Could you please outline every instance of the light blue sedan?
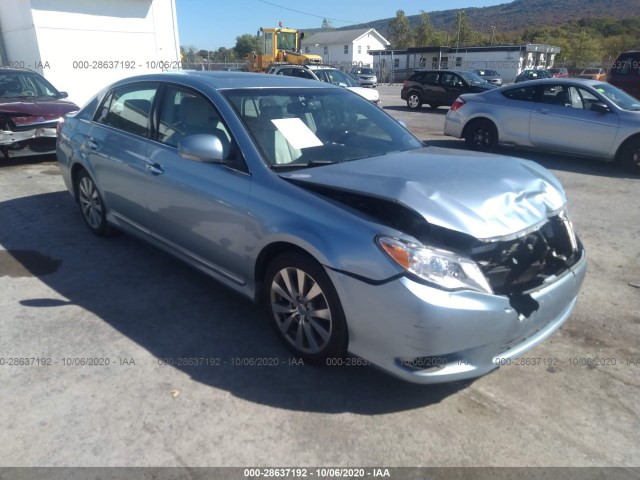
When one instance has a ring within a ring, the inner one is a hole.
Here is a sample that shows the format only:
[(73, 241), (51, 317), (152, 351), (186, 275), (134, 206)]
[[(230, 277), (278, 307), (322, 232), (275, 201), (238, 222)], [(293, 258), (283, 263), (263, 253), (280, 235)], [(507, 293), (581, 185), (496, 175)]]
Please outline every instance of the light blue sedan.
[(532, 162), (510, 158), (427, 148), (392, 117), (353, 92), (326, 84), (281, 76), (231, 72), (176, 72), (135, 77), (117, 82), (101, 92), (76, 114), (68, 115), (60, 126), (57, 154), (63, 178), (90, 231), (102, 237), (114, 227), (158, 246), (264, 306), (277, 335), (296, 356), (323, 365), (341, 365), (347, 353), (408, 381), (433, 383), (478, 377), (537, 345), (561, 326), (573, 310), (586, 269), (585, 253), (568, 217), (564, 190), (550, 172)]

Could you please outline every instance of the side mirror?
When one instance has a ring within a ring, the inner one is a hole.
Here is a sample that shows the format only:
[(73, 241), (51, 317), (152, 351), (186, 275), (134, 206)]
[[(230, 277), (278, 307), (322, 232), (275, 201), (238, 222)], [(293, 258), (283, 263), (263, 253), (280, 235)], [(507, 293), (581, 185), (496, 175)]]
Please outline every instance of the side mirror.
[(68, 93), (64, 91), (60, 91), (62, 92), (59, 92), (60, 96), (60, 98), (66, 98), (68, 97)]
[(207, 163), (223, 163), (224, 159), (224, 149), (221, 141), (218, 136), (211, 134), (194, 134), (186, 137), (178, 143), (177, 149), (180, 157), (186, 160), (197, 161)]
[(592, 103), (590, 109), (593, 111), (600, 113), (606, 113), (611, 112), (611, 111), (610, 107), (605, 103), (600, 101)]

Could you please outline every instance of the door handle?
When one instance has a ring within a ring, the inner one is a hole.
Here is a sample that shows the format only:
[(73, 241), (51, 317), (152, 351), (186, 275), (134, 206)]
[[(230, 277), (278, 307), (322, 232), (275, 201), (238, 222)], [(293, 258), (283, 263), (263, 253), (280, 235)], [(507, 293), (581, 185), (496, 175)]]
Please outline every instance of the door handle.
[(543, 114), (547, 114), (551, 111), (550, 110), (546, 108), (543, 108), (539, 109), (539, 112)]
[(146, 166), (146, 170), (153, 174), (154, 175), (160, 175), (164, 173), (164, 171), (160, 165), (156, 163), (152, 164), (147, 163)]
[(92, 150), (96, 150), (98, 147), (98, 145), (93, 138), (89, 137), (86, 142), (87, 147)]

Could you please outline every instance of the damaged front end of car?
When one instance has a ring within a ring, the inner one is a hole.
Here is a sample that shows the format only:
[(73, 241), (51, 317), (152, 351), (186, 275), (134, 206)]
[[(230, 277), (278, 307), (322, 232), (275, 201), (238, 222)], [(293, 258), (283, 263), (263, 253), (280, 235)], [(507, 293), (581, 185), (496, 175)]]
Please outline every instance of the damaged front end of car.
[(60, 119), (60, 117), (42, 116), (19, 113), (1, 112), (0, 117), (0, 153), (5, 160), (14, 157), (50, 154), (55, 152), (57, 132), (56, 127)]
[[(446, 168), (444, 163), (429, 174), (432, 183), (387, 176), (386, 168), (370, 169), (372, 181), (358, 184), (345, 168), (334, 168), (340, 175), (331, 176), (331, 169), (314, 171), (306, 178), (293, 180), (299, 185), (383, 227), (374, 240), (380, 250), (402, 270), (402, 276), (388, 279), (384, 289), (332, 274), (332, 279), (349, 300), (344, 307), (350, 323), (350, 351), (397, 376), (416, 383), (436, 383), (474, 378), (490, 372), (507, 359), (519, 357), (548, 337), (562, 325), (573, 309), (586, 272), (586, 254), (569, 218), (564, 193), (555, 178), (526, 174), (525, 170), (536, 174), (540, 167), (517, 161), (503, 169), (508, 187), (500, 191), (498, 182), (483, 182), (479, 167), (468, 167), (479, 172), (474, 180), (451, 181), (447, 175), (437, 176)], [(349, 308), (352, 304), (369, 306), (365, 312)], [(363, 187), (373, 183), (376, 188)]]

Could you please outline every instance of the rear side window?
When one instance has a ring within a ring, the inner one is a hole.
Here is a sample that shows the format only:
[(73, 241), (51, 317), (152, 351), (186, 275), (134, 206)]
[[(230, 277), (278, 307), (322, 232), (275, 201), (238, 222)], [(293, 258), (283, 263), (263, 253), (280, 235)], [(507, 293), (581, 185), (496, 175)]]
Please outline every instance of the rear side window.
[(410, 79), (411, 81), (415, 81), (420, 83), (437, 84), (440, 74), (437, 72), (416, 72)]
[(148, 84), (142, 85), (129, 85), (115, 89), (107, 95), (102, 105), (98, 110), (95, 120), (96, 122), (116, 128), (138, 136), (148, 138), (149, 134), (149, 117), (152, 103), (156, 93), (157, 86)]
[(524, 87), (507, 90), (502, 93), (505, 97), (511, 100), (525, 101), (529, 101), (531, 102), (535, 101), (537, 87), (533, 86), (534, 87), (528, 86), (530, 87)]

